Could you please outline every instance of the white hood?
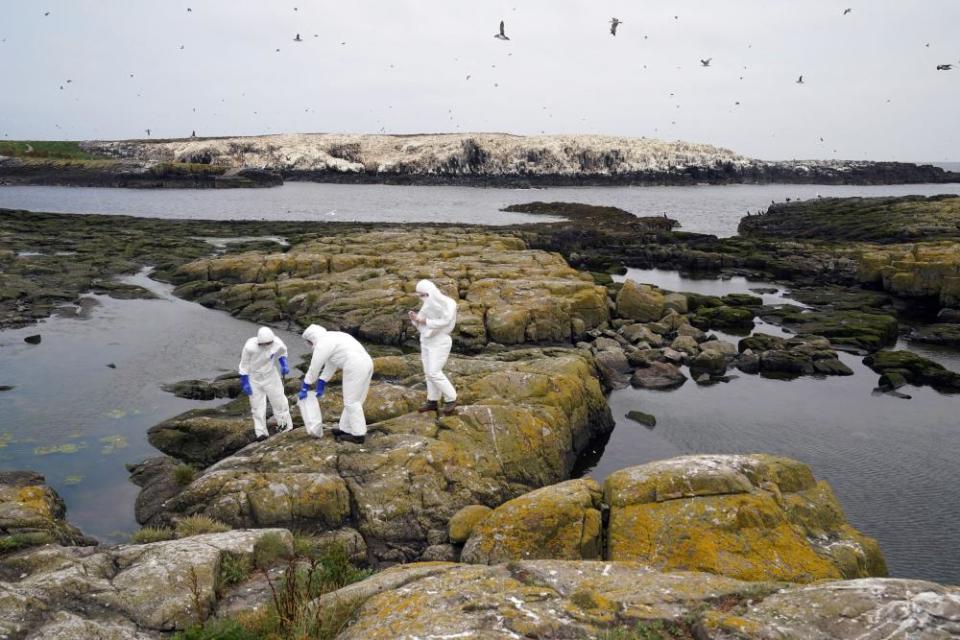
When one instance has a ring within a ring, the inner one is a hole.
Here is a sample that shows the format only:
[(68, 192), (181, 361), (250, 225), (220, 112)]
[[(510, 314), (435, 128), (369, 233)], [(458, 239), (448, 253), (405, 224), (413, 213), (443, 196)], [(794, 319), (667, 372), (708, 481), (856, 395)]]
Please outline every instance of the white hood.
[(311, 343), (315, 346), (321, 337), (326, 333), (326, 329), (321, 326), (314, 324), (312, 324), (306, 328), (302, 334), (302, 337), (307, 341)]

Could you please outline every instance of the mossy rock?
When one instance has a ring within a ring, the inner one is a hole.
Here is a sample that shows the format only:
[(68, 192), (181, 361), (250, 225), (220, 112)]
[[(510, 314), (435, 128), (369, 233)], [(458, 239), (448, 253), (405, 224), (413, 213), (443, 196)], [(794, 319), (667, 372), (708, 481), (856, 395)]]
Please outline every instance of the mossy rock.
[[(864, 358), (863, 362), (874, 371), (887, 377), (887, 384), (897, 383), (901, 378), (907, 382), (918, 386), (928, 385), (941, 392), (954, 393), (960, 392), (960, 374), (950, 371), (938, 363), (910, 351), (881, 351)], [(881, 378), (881, 387), (885, 381)]]

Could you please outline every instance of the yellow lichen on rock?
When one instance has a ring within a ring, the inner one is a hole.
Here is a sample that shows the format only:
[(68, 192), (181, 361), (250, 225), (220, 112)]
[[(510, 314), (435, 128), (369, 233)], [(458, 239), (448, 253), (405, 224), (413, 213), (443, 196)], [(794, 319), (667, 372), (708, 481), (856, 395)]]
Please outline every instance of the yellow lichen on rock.
[(777, 580), (804, 582), (832, 578), (851, 578), (886, 574), (885, 564), (875, 542), (848, 526), (828, 484), (816, 481), (807, 466), (789, 459), (760, 454), (747, 456), (689, 456), (643, 465), (614, 473), (606, 480), (605, 497), (611, 508), (608, 535), (607, 557), (612, 560), (640, 560), (662, 570), (706, 571), (750, 581)]
[(582, 479), (568, 481), (530, 492), (501, 505), (476, 525), (463, 550), (461, 561), (477, 564), (494, 564), (511, 560), (543, 558), (548, 559), (599, 559), (601, 550), (600, 511), (601, 489), (594, 480)]

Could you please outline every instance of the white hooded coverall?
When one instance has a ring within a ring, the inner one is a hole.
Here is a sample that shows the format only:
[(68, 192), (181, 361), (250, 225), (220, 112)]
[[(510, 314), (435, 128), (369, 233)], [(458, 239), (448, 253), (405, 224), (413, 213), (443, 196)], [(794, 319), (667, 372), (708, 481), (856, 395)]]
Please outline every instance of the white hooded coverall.
[(457, 318), (457, 302), (443, 294), (435, 284), (429, 280), (421, 280), (416, 287), (417, 293), (426, 293), (427, 297), (417, 315), (419, 322), (417, 327), (420, 334), (421, 356), (427, 388), (427, 400), (433, 402), (440, 400), (441, 395), (446, 403), (454, 402), (457, 397), (456, 389), (442, 371), (448, 359), (452, 345), (451, 333), (455, 326)]
[(281, 356), (287, 356), (287, 347), (281, 339), (275, 336), (271, 329), (262, 326), (258, 331), (257, 337), (250, 338), (244, 345), (239, 366), (239, 374), (248, 375), (252, 391), (250, 403), (256, 436), (269, 436), (266, 424), (266, 404), (269, 399), (279, 429), (286, 430), (293, 426), (288, 402), (278, 367), (278, 361)]
[(339, 368), (343, 370), (342, 387), (344, 407), (339, 423), (339, 430), (354, 436), (362, 436), (366, 434), (367, 428), (363, 407), (369, 388), (373, 373), (373, 361), (362, 345), (349, 334), (336, 331), (329, 331), (315, 324), (309, 326), (303, 333), (303, 338), (313, 344), (313, 353), (310, 366), (303, 380), (314, 389), (318, 379), (328, 382)]

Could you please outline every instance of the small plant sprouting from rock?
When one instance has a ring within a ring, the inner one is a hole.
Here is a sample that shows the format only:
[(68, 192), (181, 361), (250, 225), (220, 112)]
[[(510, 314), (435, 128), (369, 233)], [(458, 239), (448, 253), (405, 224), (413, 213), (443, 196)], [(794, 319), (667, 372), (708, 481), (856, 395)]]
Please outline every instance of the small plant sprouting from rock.
[(166, 527), (145, 527), (132, 534), (131, 541), (136, 544), (145, 544), (162, 541), (170, 540), (175, 538), (176, 534), (173, 529)]
[(182, 519), (177, 522), (175, 531), (177, 539), (196, 535), (211, 533), (221, 533), (231, 530), (230, 526), (208, 516), (202, 515), (194, 515)]
[(174, 472), (174, 479), (179, 486), (187, 486), (193, 481), (196, 475), (196, 471), (195, 468), (187, 464), (180, 464), (175, 467)]
[(263, 570), (267, 569), (276, 563), (279, 559), (287, 557), (290, 555), (282, 537), (276, 533), (269, 533), (260, 537), (254, 545), (253, 564), (256, 568)]
[(350, 562), (348, 553), (341, 543), (323, 550), (310, 536), (298, 536), (295, 542), (296, 552), (281, 569), (276, 567), (276, 561), (289, 555), (281, 537), (267, 534), (254, 547), (254, 561), (225, 553), (221, 561), (220, 589), (244, 581), (255, 566), (267, 582), (271, 593), (271, 600), (267, 607), (245, 613), (232, 620), (211, 620), (173, 636), (173, 640), (277, 640), (291, 638), (299, 640), (331, 640), (342, 630), (353, 613), (355, 605), (342, 604), (337, 601), (320, 607), (316, 604), (317, 598), (370, 575), (370, 571), (359, 569)]
[(252, 573), (254, 568), (254, 564), (252, 559), (249, 555), (241, 554), (228, 553), (222, 555), (221, 560), (218, 587), (218, 592), (235, 585), (244, 582)]

